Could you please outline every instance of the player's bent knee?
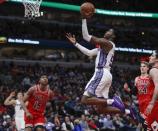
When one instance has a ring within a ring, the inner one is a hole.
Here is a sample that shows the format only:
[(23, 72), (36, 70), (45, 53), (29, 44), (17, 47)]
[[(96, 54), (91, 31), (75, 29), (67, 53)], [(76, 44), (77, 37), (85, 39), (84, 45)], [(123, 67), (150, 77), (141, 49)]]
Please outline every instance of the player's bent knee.
[(37, 125), (34, 130), (35, 131), (44, 131), (44, 126), (40, 125)]

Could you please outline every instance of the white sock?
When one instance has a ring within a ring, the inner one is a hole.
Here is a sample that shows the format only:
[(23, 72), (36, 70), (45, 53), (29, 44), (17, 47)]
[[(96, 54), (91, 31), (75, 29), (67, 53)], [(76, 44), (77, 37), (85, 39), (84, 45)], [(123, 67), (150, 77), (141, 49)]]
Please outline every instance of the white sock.
[(130, 110), (129, 109), (125, 109), (125, 114), (128, 114), (126, 115), (130, 114)]
[(107, 104), (109, 105), (113, 105), (111, 104), (115, 101), (112, 99), (107, 99)]

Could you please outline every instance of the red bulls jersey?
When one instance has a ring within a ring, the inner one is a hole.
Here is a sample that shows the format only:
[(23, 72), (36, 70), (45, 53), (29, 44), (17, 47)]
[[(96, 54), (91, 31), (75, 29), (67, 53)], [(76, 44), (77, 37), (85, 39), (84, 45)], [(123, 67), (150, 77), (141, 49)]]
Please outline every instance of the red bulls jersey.
[(34, 85), (36, 86), (31, 87), (28, 92), (29, 94), (30, 92), (30, 96), (28, 100), (28, 107), (27, 107), (30, 113), (33, 114), (44, 114), (44, 113), (46, 106), (47, 101), (53, 97), (53, 95), (52, 91), (48, 88), (44, 91), (41, 91), (39, 87), (39, 85)]

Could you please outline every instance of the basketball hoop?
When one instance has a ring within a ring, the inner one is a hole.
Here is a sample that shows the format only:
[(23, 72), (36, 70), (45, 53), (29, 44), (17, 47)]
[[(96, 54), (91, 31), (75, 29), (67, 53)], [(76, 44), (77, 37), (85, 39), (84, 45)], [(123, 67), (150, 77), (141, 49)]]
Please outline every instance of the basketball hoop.
[(25, 8), (25, 15), (24, 16), (28, 18), (33, 18), (43, 16), (43, 12), (39, 12), (40, 8), (40, 7), (42, 0), (22, 0), (23, 4)]

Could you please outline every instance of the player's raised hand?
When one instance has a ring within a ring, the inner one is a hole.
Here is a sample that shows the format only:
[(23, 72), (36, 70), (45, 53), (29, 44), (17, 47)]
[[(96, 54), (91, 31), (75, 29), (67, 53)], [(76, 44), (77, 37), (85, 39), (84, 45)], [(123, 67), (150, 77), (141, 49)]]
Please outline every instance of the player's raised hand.
[(92, 13), (88, 13), (81, 11), (80, 12), (82, 20), (83, 19), (87, 19), (91, 18), (93, 14)]
[(14, 97), (15, 95), (15, 91), (14, 91), (10, 93), (10, 97)]
[(80, 8), (80, 12), (82, 19), (87, 19), (92, 17), (95, 12), (95, 8), (93, 4), (89, 2), (86, 2), (82, 4)]
[(75, 35), (73, 35), (70, 33), (66, 33), (66, 36), (69, 41), (73, 44), (75, 45), (76, 44), (76, 40)]

